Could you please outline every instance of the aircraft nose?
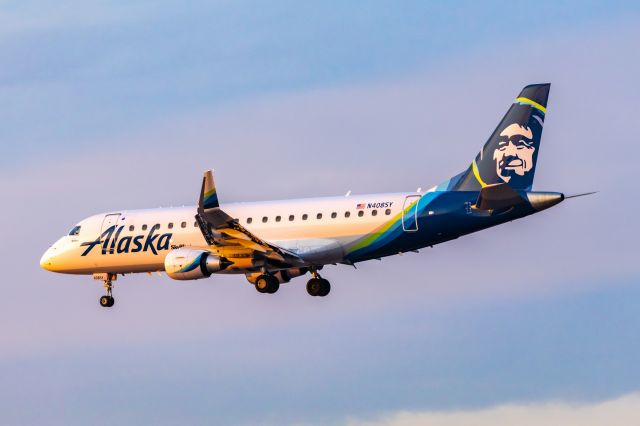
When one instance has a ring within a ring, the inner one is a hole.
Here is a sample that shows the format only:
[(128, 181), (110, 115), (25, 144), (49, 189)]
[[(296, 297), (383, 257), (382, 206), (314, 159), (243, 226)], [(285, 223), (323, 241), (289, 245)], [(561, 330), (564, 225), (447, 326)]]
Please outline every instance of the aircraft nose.
[(53, 271), (54, 269), (54, 259), (55, 257), (53, 248), (49, 248), (43, 255), (40, 260), (40, 266), (44, 269), (49, 271)]

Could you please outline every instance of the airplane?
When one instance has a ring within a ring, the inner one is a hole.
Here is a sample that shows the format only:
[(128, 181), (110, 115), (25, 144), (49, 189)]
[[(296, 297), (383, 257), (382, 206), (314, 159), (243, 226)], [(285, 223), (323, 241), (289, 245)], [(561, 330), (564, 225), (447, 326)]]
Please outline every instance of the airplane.
[(565, 200), (564, 193), (532, 191), (532, 187), (551, 84), (534, 84), (525, 87), (514, 101), (482, 149), (464, 171), (426, 191), (374, 194), (275, 201), (220, 204), (212, 170), (204, 172), (197, 206), (105, 212), (83, 219), (46, 251), (40, 261), (40, 266), (49, 271), (70, 274), (85, 274), (103, 282), (106, 292), (98, 301), (102, 307), (114, 306), (113, 283), (119, 275), (163, 271), (174, 280), (198, 280), (216, 274), (243, 274), (259, 293), (275, 294), (281, 285), (306, 274), (311, 274), (306, 287), (308, 295), (323, 297), (329, 295), (331, 284), (319, 274), (324, 266), (342, 264), (354, 266), (360, 262), (415, 251), (539, 212)]

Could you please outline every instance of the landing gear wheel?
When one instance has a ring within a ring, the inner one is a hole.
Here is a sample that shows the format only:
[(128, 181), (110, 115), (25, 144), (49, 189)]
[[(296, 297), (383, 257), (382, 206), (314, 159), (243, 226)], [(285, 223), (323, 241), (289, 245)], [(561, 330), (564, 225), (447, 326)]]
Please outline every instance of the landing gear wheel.
[(312, 278), (307, 282), (307, 286), (306, 286), (308, 294), (312, 296), (316, 296), (319, 294), (320, 290), (320, 280), (317, 278)]
[(115, 299), (111, 296), (106, 295), (101, 297), (99, 301), (101, 306), (104, 307), (112, 307), (114, 304)]
[(267, 293), (267, 291), (269, 287), (269, 276), (267, 275), (261, 275), (256, 279), (255, 284), (256, 290), (261, 293)]
[(322, 278), (320, 279), (321, 283), (321, 290), (318, 296), (323, 297), (327, 296), (330, 292), (331, 288), (330, 283), (328, 280)]
[(329, 294), (330, 290), (330, 285), (329, 281), (323, 278), (317, 277), (318, 278), (313, 278), (308, 281), (307, 286), (307, 291), (309, 295), (314, 296), (318, 296), (323, 297)]
[(261, 293), (265, 293), (272, 294), (278, 291), (279, 287), (279, 282), (277, 278), (272, 275), (264, 274), (259, 276), (256, 280), (255, 285), (257, 291)]
[(273, 294), (277, 292), (279, 289), (280, 284), (277, 278), (272, 276), (271, 279), (272, 283), (271, 281), (268, 292), (269, 294)]
[(331, 287), (329, 281), (323, 278), (317, 277), (318, 278), (313, 278), (308, 281), (307, 286), (307, 292), (312, 296), (316, 296), (323, 297), (328, 295), (330, 291)]

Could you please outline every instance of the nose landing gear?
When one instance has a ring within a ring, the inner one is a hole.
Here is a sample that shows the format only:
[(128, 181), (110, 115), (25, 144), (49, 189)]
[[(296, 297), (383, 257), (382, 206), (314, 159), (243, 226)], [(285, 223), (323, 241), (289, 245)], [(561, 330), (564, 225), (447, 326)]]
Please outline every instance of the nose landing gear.
[(112, 281), (115, 281), (117, 277), (115, 274), (105, 273), (93, 274), (94, 279), (98, 280), (102, 280), (104, 282), (103, 286), (105, 289), (107, 294), (100, 297), (99, 302), (101, 307), (113, 307), (115, 300), (112, 295), (112, 291), (113, 287)]

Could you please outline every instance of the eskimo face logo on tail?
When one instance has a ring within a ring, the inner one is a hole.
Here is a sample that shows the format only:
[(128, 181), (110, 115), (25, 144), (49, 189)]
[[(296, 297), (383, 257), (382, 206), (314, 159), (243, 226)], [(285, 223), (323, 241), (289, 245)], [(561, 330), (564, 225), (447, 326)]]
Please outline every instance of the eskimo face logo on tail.
[(534, 168), (534, 155), (535, 149), (532, 130), (524, 124), (524, 126), (517, 123), (513, 123), (506, 127), (499, 135), (498, 143), (493, 155), (496, 167), (496, 173), (503, 181), (508, 183), (513, 176), (523, 176)]
[[(101, 254), (127, 253), (144, 252), (150, 251), (156, 256), (160, 250), (169, 250), (172, 236), (172, 233), (158, 234), (153, 233), (160, 227), (157, 225), (152, 227), (146, 237), (143, 235), (119, 237), (124, 227), (120, 226), (117, 230), (115, 224), (103, 232), (95, 241), (82, 243), (81, 246), (87, 246), (87, 249), (83, 252), (81, 256), (85, 256), (89, 254), (95, 246), (102, 244), (102, 249)], [(115, 236), (113, 235), (115, 230)]]

